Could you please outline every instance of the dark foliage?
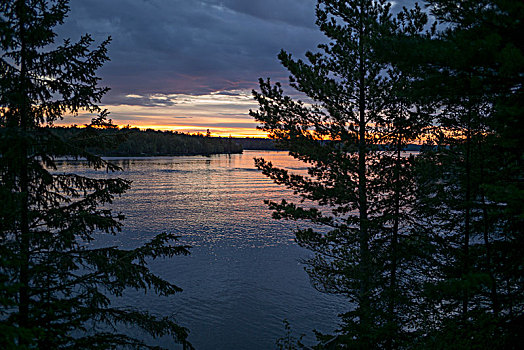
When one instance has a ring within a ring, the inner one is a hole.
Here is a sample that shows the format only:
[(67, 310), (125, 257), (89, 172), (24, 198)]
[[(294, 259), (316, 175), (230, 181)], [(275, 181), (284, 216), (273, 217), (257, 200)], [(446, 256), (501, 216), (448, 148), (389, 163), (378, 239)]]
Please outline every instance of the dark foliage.
[(430, 348), (515, 348), (517, 343), (522, 341), (522, 318), (524, 310), (524, 292), (522, 284), (524, 261), (520, 252), (524, 245), (523, 199), (523, 153), (522, 143), (524, 54), (522, 42), (516, 33), (523, 31), (524, 3), (517, 1), (494, 0), (486, 1), (436, 1), (427, 1), (434, 16), (445, 25), (425, 47), (429, 50), (420, 59), (422, 93), (435, 104), (434, 132), (431, 136), (439, 146), (420, 155), (419, 215), (424, 218), (427, 232), (437, 233), (442, 239), (436, 246), (437, 263), (426, 288), (432, 316), (424, 346)]
[(260, 80), (261, 93), (253, 92), (261, 108), (251, 114), (278, 143), (290, 151), (290, 155), (308, 164), (308, 176), (294, 174), (261, 159), (256, 159), (256, 166), (276, 182), (292, 189), (303, 198), (304, 203), (270, 202), (275, 218), (308, 221), (317, 227), (298, 230), (296, 236), (297, 243), (315, 252), (315, 257), (307, 262), (307, 270), (316, 288), (324, 292), (342, 295), (348, 298), (348, 311), (341, 316), (341, 329), (336, 337), (322, 336), (320, 346), (347, 346), (353, 348), (393, 347), (408, 342), (418, 328), (415, 304), (418, 291), (414, 271), (422, 267), (419, 263), (424, 251), (425, 237), (416, 236), (416, 220), (411, 214), (414, 198), (413, 157), (403, 153), (408, 143), (416, 140), (428, 123), (428, 118), (404, 95), (411, 78), (384, 60), (381, 51), (384, 41), (402, 35), (420, 35), (427, 17), (418, 8), (411, 12), (405, 11), (397, 20), (390, 14), (390, 5), (385, 1), (319, 1), (317, 8), (317, 25), (332, 42), (319, 46), (319, 52), (306, 52), (307, 62), (296, 60), (284, 51), (278, 57), (291, 74), (291, 86), (306, 96), (307, 102), (295, 101), (285, 95), (279, 83)]
[[(290, 155), (308, 164), (308, 176), (296, 175), (261, 159), (256, 160), (256, 166), (277, 183), (292, 189), (304, 199), (299, 203), (268, 203), (276, 218), (310, 222), (313, 227), (296, 231), (296, 242), (316, 253), (308, 263), (307, 270), (315, 287), (322, 291), (347, 296), (349, 312), (341, 315), (342, 324), (335, 336), (320, 336), (319, 348), (472, 348), (517, 348), (522, 339), (524, 261), (521, 254), (524, 242), (523, 221), (523, 147), (522, 143), (524, 54), (521, 39), (524, 5), (521, 1), (495, 0), (427, 0), (429, 10), (439, 22), (427, 27), (427, 16), (417, 7), (402, 10), (396, 19), (392, 17), (385, 1), (319, 1), (317, 6), (317, 23), (331, 43), (319, 46), (319, 52), (306, 52), (307, 61), (296, 60), (283, 51), (278, 57), (290, 73), (291, 86), (305, 95), (305, 101), (296, 101), (286, 96), (279, 83), (260, 80), (260, 92), (253, 93), (261, 108), (251, 114), (277, 142), (289, 150)], [(417, 157), (409, 157), (401, 152), (409, 141), (419, 138), (424, 142)]]
[[(159, 131), (150, 129), (142, 131), (137, 128), (133, 128), (125, 127), (120, 129), (116, 128), (104, 129), (89, 127), (89, 129), (73, 127), (67, 128), (58, 128), (56, 127), (49, 130), (55, 135), (64, 139), (75, 137), (94, 138), (98, 140), (98, 144), (92, 144), (86, 149), (90, 152), (102, 156), (164, 156), (197, 155), (227, 154), (242, 153), (242, 147), (232, 138), (228, 138), (210, 137), (199, 134), (193, 135), (168, 131)], [(100, 143), (101, 140), (106, 140), (106, 142)]]
[(146, 265), (149, 259), (188, 254), (188, 247), (175, 245), (176, 237), (162, 233), (144, 246), (128, 250), (112, 247), (93, 248), (93, 233), (115, 234), (121, 230), (123, 217), (107, 209), (115, 197), (129, 189), (130, 182), (119, 178), (90, 178), (78, 175), (58, 172), (55, 160), (59, 157), (85, 158), (87, 166), (101, 171), (114, 172), (119, 168), (86, 151), (87, 147), (106, 142), (103, 138), (93, 137), (89, 128), (67, 139), (58, 137), (46, 127), (67, 113), (75, 114), (82, 108), (100, 115), (92, 121), (92, 128), (112, 128), (106, 113), (96, 106), (108, 88), (100, 87), (95, 72), (108, 58), (106, 54), (109, 39), (93, 49), (91, 36), (85, 34), (76, 44), (68, 40), (56, 44), (53, 28), (63, 22), (68, 12), (68, 1), (16, 0), (0, 2), (0, 190), (0, 347), (5, 349), (24, 348), (58, 349), (69, 348), (151, 348), (133, 335), (120, 333), (121, 325), (134, 326), (154, 336), (169, 335), (176, 342), (185, 343), (188, 331), (169, 318), (152, 315), (145, 311), (112, 306), (112, 299), (121, 295), (126, 289), (151, 290), (160, 295), (171, 295), (181, 289), (151, 272)]

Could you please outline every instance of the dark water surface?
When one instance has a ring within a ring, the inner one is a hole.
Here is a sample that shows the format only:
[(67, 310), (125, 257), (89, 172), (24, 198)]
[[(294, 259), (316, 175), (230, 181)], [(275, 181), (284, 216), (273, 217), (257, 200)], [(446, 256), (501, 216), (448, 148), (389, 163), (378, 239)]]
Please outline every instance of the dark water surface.
[[(285, 335), (282, 320), (287, 318), (297, 335), (303, 333), (307, 334), (305, 340), (312, 340), (312, 330), (331, 331), (336, 328), (337, 313), (343, 311), (343, 301), (320, 293), (312, 288), (300, 260), (308, 257), (310, 253), (294, 244), (292, 231), (298, 223), (273, 220), (263, 201), (267, 199), (279, 200), (292, 197), (292, 193), (273, 183), (254, 168), (253, 157), (263, 157), (281, 166), (300, 172), (304, 171), (303, 165), (289, 158), (286, 152), (246, 151), (239, 155), (111, 159), (126, 170), (119, 176), (132, 180), (132, 188), (122, 197), (116, 200), (112, 208), (127, 215), (122, 233), (114, 237), (100, 237), (96, 244), (116, 244), (123, 247), (134, 247), (144, 243), (160, 232), (171, 232), (181, 236), (181, 243), (192, 245), (191, 255), (150, 262), (153, 271), (184, 289), (182, 293), (169, 297), (162, 297), (130, 291), (118, 303), (147, 309), (154, 313), (174, 316), (180, 325), (190, 328), (190, 342), (198, 349), (273, 349), (277, 338)], [(76, 162), (65, 162), (59, 171), (73, 171), (88, 175), (101, 176), (99, 172), (86, 169)], [(161, 339), (156, 343), (169, 348), (177, 348), (167, 339)]]

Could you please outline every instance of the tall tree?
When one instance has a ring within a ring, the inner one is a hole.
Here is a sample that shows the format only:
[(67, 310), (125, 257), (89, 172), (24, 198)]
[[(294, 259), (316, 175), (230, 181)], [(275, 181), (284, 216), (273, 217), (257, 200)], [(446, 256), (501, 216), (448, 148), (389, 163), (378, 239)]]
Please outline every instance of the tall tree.
[(433, 274), (429, 289), (433, 295), (433, 309), (443, 311), (434, 313), (430, 343), (458, 348), (477, 347), (510, 348), (518, 343), (518, 332), (522, 330), (522, 273), (522, 257), (514, 249), (521, 249), (523, 243), (522, 206), (523, 192), (522, 142), (520, 135), (522, 131), (522, 74), (524, 66), (523, 46), (515, 33), (522, 32), (523, 2), (499, 0), (472, 1), (430, 0), (429, 5), (433, 15), (445, 25), (431, 44), (426, 61), (424, 85), (430, 89), (427, 95), (440, 105), (435, 119), (440, 147), (431, 149), (422, 156), (427, 173), (423, 181), (420, 206), (422, 217), (427, 217), (428, 229), (439, 234), (441, 239), (437, 262), (440, 266), (438, 274)]
[(290, 151), (290, 155), (308, 164), (308, 175), (293, 174), (261, 159), (256, 159), (256, 166), (276, 182), (292, 189), (305, 200), (316, 205), (301, 205), (284, 200), (280, 203), (269, 202), (276, 219), (309, 220), (317, 229), (309, 228), (296, 231), (296, 242), (316, 253), (308, 264), (308, 272), (316, 287), (322, 291), (346, 296), (352, 304), (342, 318), (341, 334), (331, 342), (365, 348), (384, 346), (391, 348), (398, 346), (398, 339), (412, 332), (401, 324), (413, 315), (411, 290), (405, 288), (409, 275), (405, 268), (414, 260), (413, 249), (403, 249), (412, 226), (408, 213), (412, 196), (410, 170), (411, 159), (402, 154), (405, 144), (419, 135), (423, 127), (423, 122), (415, 123), (417, 111), (410, 100), (393, 91), (409, 86), (409, 78), (384, 59), (382, 41), (412, 30), (414, 34), (420, 33), (428, 18), (417, 8), (404, 12), (403, 18), (393, 19), (388, 1), (324, 1), (317, 4), (317, 25), (331, 42), (319, 45), (320, 52), (306, 52), (307, 62), (294, 59), (283, 50), (278, 57), (291, 74), (290, 85), (307, 97), (306, 102), (296, 101), (285, 95), (281, 84), (260, 80), (261, 93), (253, 92), (261, 108), (250, 113), (273, 138)]
[(112, 297), (121, 295), (126, 288), (141, 290), (151, 289), (162, 295), (170, 295), (181, 289), (150, 272), (146, 264), (147, 259), (188, 253), (187, 247), (171, 244), (177, 238), (169, 234), (160, 234), (144, 246), (130, 250), (111, 247), (91, 248), (95, 232), (115, 233), (120, 231), (123, 217), (112, 213), (107, 207), (116, 195), (122, 194), (131, 185), (127, 180), (116, 178), (94, 178), (57, 172), (56, 158), (66, 156), (86, 159), (87, 166), (114, 172), (117, 167), (84, 151), (94, 141), (89, 128), (78, 138), (67, 140), (54, 136), (44, 125), (51, 125), (67, 113), (76, 114), (81, 108), (100, 115), (92, 121), (92, 127), (112, 127), (106, 113), (97, 106), (107, 88), (97, 86), (96, 70), (107, 60), (107, 41), (92, 49), (93, 39), (85, 34), (76, 44), (68, 40), (56, 44), (55, 26), (62, 24), (69, 10), (67, 0), (7, 0), (0, 3), (0, 190), (2, 202), (0, 208), (0, 347), (5, 348), (76, 348), (150, 347), (139, 339), (119, 331), (118, 325), (133, 325), (154, 336), (169, 335), (177, 342), (185, 342), (187, 330), (179, 326), (171, 319), (152, 315), (146, 311), (112, 307)]

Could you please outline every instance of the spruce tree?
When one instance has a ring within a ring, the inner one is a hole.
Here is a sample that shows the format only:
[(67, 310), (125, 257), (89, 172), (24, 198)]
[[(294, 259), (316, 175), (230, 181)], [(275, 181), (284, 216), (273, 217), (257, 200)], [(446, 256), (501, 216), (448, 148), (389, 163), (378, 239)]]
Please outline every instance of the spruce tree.
[(428, 2), (433, 15), (445, 26), (430, 43), (423, 71), (422, 88), (438, 107), (435, 117), (435, 143), (439, 147), (428, 149), (420, 158), (421, 163), (419, 206), (420, 214), (426, 221), (427, 230), (439, 239), (435, 240), (437, 269), (433, 270), (427, 289), (433, 314), (425, 347), (473, 348), (477, 347), (512, 348), (517, 344), (521, 329), (523, 291), (521, 282), (523, 261), (519, 252), (524, 241), (522, 219), (522, 143), (522, 104), (522, 75), (524, 64), (523, 47), (516, 33), (522, 32), (523, 2), (498, 0), (474, 1), (433, 0)]
[(296, 237), (298, 244), (314, 252), (316, 256), (308, 261), (307, 270), (315, 287), (324, 292), (342, 295), (349, 299), (349, 311), (342, 316), (341, 330), (335, 338), (325, 337), (320, 346), (345, 344), (355, 348), (396, 347), (414, 331), (415, 327), (405, 327), (406, 322), (412, 324), (415, 313), (413, 282), (408, 271), (416, 260), (417, 249), (409, 243), (417, 240), (411, 234), (414, 220), (409, 214), (414, 192), (411, 172), (412, 158), (401, 153), (406, 143), (417, 138), (425, 126), (420, 112), (407, 96), (394, 92), (409, 88), (410, 78), (387, 60), (385, 41), (394, 42), (393, 38), (420, 34), (427, 18), (419, 9), (407, 10), (397, 19), (392, 18), (388, 1), (325, 1), (317, 4), (317, 24), (331, 42), (319, 45), (319, 52), (306, 52), (307, 62), (295, 59), (283, 50), (278, 57), (291, 74), (290, 86), (306, 96), (305, 102), (287, 97), (280, 83), (273, 84), (268, 80), (260, 80), (261, 93), (254, 91), (254, 95), (260, 106), (259, 111), (252, 111), (251, 115), (262, 124), (261, 128), (288, 150), (290, 155), (308, 164), (308, 176), (294, 174), (262, 159), (256, 159), (256, 166), (277, 183), (291, 189), (309, 204), (294, 203), (286, 201), (268, 203), (277, 219), (308, 220), (314, 227), (297, 230)]
[[(56, 158), (61, 157), (84, 158), (88, 167), (113, 172), (119, 168), (85, 151), (86, 147), (101, 141), (93, 139), (92, 128), (111, 127), (106, 111), (101, 111), (97, 104), (108, 89), (98, 85), (97, 69), (106, 61), (108, 40), (93, 48), (93, 39), (88, 35), (83, 35), (77, 43), (66, 40), (57, 44), (54, 27), (63, 23), (69, 9), (67, 0), (7, 0), (0, 3), (0, 180), (0, 348), (116, 348), (121, 347), (150, 348), (139, 339), (119, 331), (122, 325), (132, 325), (154, 336), (170, 335), (175, 342), (184, 343), (188, 332), (169, 318), (156, 316), (137, 309), (111, 306), (113, 298), (122, 295), (125, 289), (152, 290), (161, 295), (170, 295), (181, 289), (152, 273), (145, 264), (148, 259), (188, 253), (187, 247), (172, 245), (176, 238), (170, 234), (161, 234), (145, 245), (135, 249), (126, 250), (115, 247), (91, 248), (95, 232), (114, 234), (121, 230), (123, 217), (107, 209), (114, 197), (123, 193), (130, 187), (130, 182), (119, 178), (90, 178), (81, 175), (57, 172)], [(47, 127), (68, 114), (75, 114), (83, 109), (98, 115), (82, 135), (68, 140), (55, 136)]]

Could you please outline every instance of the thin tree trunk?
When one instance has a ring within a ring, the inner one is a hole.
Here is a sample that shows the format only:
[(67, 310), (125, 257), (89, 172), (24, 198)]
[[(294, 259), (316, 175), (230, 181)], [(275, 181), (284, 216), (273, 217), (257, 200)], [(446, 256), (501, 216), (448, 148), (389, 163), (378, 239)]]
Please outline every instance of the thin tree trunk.
[(495, 317), (498, 317), (500, 311), (499, 306), (499, 300), (497, 290), (497, 282), (495, 278), (493, 273), (492, 254), (491, 245), (489, 241), (487, 216), (488, 216), (484, 195), (482, 198), (483, 204), (483, 215), (484, 227), (483, 238), (486, 251), (486, 266), (490, 279), (490, 297), (492, 302), (492, 306)]
[[(470, 203), (471, 197), (471, 157), (470, 153), (471, 143), (471, 127), (468, 121), (468, 126), (466, 138), (466, 153), (465, 166), (466, 176), (465, 183), (466, 187), (465, 198), (465, 227), (464, 231), (463, 254), (463, 269), (462, 274), (464, 279), (468, 278), (469, 270), (469, 254), (470, 232), (470, 216), (471, 207)], [(464, 289), (464, 293), (462, 307), (462, 311), (464, 319), (467, 317), (469, 298), (469, 292), (466, 284)]]
[(364, 31), (364, 4), (361, 0), (359, 31), (359, 154), (359, 166), (358, 170), (359, 180), (359, 185), (358, 189), (359, 195), (359, 210), (360, 228), (359, 233), (360, 255), (361, 259), (360, 264), (360, 291), (359, 296), (360, 306), (360, 324), (362, 329), (365, 330), (363, 346), (370, 345), (369, 332), (371, 327), (370, 312), (369, 285), (370, 264), (367, 202), (366, 159), (367, 148), (366, 141), (366, 118), (365, 114), (366, 106), (365, 79), (365, 74)]
[(396, 296), (397, 282), (398, 238), (400, 219), (400, 193), (401, 189), (400, 182), (401, 160), (401, 135), (399, 134), (396, 147), (395, 168), (394, 179), (395, 183), (394, 190), (394, 213), (391, 243), (391, 267), (390, 271), (389, 302), (388, 311), (390, 320), (389, 321), (391, 326), (395, 328), (393, 332), (389, 334), (386, 344), (387, 349), (394, 349), (394, 340), (396, 339), (396, 315), (395, 311), (396, 301), (395, 294)]
[[(493, 313), (497, 318), (499, 314), (499, 300), (497, 290), (497, 282), (494, 276), (493, 269), (493, 263), (492, 248), (491, 244), (489, 240), (489, 215), (488, 211), (484, 192), (482, 188), (481, 189), (483, 221), (483, 238), (484, 244), (486, 251), (486, 269), (490, 278), (490, 296), (492, 304)], [(480, 183), (485, 183), (484, 174), (484, 162), (482, 159), (480, 169)], [(482, 143), (481, 142), (479, 148), (479, 152), (482, 156)]]
[[(19, 27), (21, 41), (20, 60), (20, 87), (19, 96), (20, 102), (19, 111), (20, 115), (19, 124), (22, 134), (22, 139), (19, 156), (20, 166), (19, 182), (21, 196), (20, 209), (20, 274), (19, 309), (19, 326), (22, 328), (30, 328), (29, 321), (29, 263), (30, 259), (29, 254), (30, 250), (29, 229), (29, 189), (28, 166), (27, 153), (28, 155), (28, 147), (26, 138), (23, 134), (28, 131), (27, 89), (26, 85), (27, 73), (27, 67), (26, 60), (27, 52), (25, 34), (25, 25), (26, 5), (24, 1), (20, 0), (17, 4), (18, 18), (20, 18)], [(26, 340), (21, 338), (19, 343), (24, 344)]]

